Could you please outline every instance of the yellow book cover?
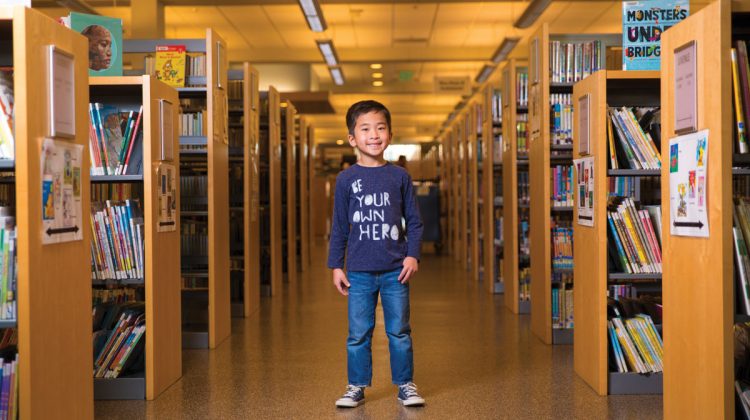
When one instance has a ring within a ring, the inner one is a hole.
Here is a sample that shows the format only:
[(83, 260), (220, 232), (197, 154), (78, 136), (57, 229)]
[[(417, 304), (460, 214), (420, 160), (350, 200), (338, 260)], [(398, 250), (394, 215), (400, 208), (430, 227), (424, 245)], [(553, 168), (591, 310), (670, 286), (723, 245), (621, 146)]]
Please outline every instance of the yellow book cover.
[(167, 46), (156, 46), (155, 67), (156, 77), (167, 84), (174, 87), (185, 87), (186, 47), (183, 45), (169, 45)]
[(652, 356), (647, 346), (639, 332), (634, 320), (628, 319), (624, 322), (626, 328), (638, 351), (642, 358), (646, 363), (647, 368), (652, 371), (657, 371), (658, 369), (656, 362)]

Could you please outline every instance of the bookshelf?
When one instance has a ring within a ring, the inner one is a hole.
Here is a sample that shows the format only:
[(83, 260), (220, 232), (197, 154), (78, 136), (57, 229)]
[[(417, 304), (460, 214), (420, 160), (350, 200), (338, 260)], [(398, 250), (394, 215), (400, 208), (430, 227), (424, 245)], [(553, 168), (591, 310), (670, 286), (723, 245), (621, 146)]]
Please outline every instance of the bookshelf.
[(524, 75), (528, 75), (528, 65), (524, 60), (510, 59), (501, 69), (503, 87), (502, 92), (502, 119), (503, 151), (502, 155), (503, 223), (504, 236), (503, 251), (504, 258), (502, 270), (505, 287), (504, 300), (506, 307), (515, 314), (529, 314), (531, 309), (530, 300), (521, 297), (521, 271), (530, 267), (530, 262), (519, 234), (527, 230), (522, 227), (522, 222), (528, 227), (528, 212), (529, 208), (525, 192), (519, 191), (519, 173), (526, 180), (528, 176), (528, 155), (525, 148), (525, 137), (519, 136), (519, 131), (525, 132), (526, 124), (524, 120), (528, 114), (523, 92), (528, 91), (520, 89), (524, 80)]
[[(143, 163), (140, 178), (136, 180), (137, 175), (92, 177), (92, 184), (117, 184), (131, 181), (141, 188), (144, 225), (144, 247), (145, 275), (138, 287), (144, 287), (146, 324), (145, 341), (145, 367), (143, 372), (115, 379), (94, 379), (94, 398), (99, 399), (153, 399), (181, 377), (182, 371), (180, 320), (180, 237), (179, 222), (173, 231), (159, 232), (159, 183), (157, 169), (162, 162), (179, 168), (179, 154), (175, 154), (172, 160), (161, 161), (161, 132), (162, 128), (160, 104), (164, 100), (172, 105), (172, 121), (178, 121), (178, 96), (176, 90), (149, 76), (127, 76), (123, 77), (90, 77), (89, 82), (90, 100), (116, 106), (121, 110), (138, 110), (138, 106), (143, 106), (142, 126), (143, 132), (142, 143), (134, 146), (142, 148)], [(172, 143), (172, 150), (178, 150), (178, 126), (172, 125), (173, 132), (164, 140)]]
[(482, 161), (481, 184), (483, 201), (480, 207), (480, 214), (483, 234), (482, 251), (484, 274), (483, 278), (485, 289), (488, 293), (503, 293), (505, 284), (503, 280), (502, 264), (504, 255), (503, 237), (498, 231), (502, 232), (503, 198), (502, 179), (503, 175), (502, 148), (502, 126), (500, 110), (494, 103), (499, 99), (499, 92), (495, 90), (493, 85), (488, 83), (481, 93), (484, 104), (484, 117), (482, 123), (482, 135), (481, 139)]
[(567, 284), (572, 285), (568, 270), (553, 269), (552, 251), (553, 228), (558, 227), (570, 234), (573, 213), (572, 207), (564, 206), (553, 207), (551, 182), (554, 170), (567, 171), (572, 164), (572, 148), (569, 143), (569, 128), (564, 117), (564, 108), (559, 118), (561, 130), (553, 132), (551, 125), (557, 118), (553, 118), (551, 100), (565, 104), (565, 98), (572, 93), (573, 83), (557, 83), (552, 70), (553, 43), (577, 43), (597, 41), (603, 46), (597, 65), (601, 68), (606, 68), (606, 47), (621, 44), (621, 35), (556, 35), (550, 34), (548, 24), (544, 23), (530, 38), (529, 45), (529, 177), (530, 199), (534, 204), (530, 209), (530, 259), (536, 263), (531, 265), (531, 331), (546, 344), (572, 344), (573, 334), (570, 328), (553, 328), (552, 310), (553, 280), (562, 280), (560, 288)]
[[(665, 357), (664, 388), (664, 418), (690, 417), (697, 413), (706, 418), (742, 418), (742, 408), (735, 397), (734, 382), (734, 342), (733, 323), (747, 320), (741, 313), (735, 277), (737, 269), (735, 264), (733, 234), (733, 195), (747, 195), (737, 189), (736, 182), (747, 182), (747, 155), (735, 154), (735, 126), (732, 73), (730, 50), (736, 40), (748, 40), (750, 8), (746, 2), (722, 1), (711, 3), (666, 32), (662, 38), (661, 91), (663, 109), (672, 113), (675, 105), (675, 63), (674, 50), (692, 41), (696, 41), (697, 102), (697, 130), (709, 130), (706, 197), (710, 236), (706, 238), (675, 236), (668, 229), (663, 232), (663, 259), (677, 263), (665, 265), (663, 275), (663, 300), (669, 310), (664, 315), (664, 328), (670, 331), (664, 338)], [(662, 125), (662, 150), (669, 145), (669, 139), (675, 137), (673, 118), (665, 118)], [(662, 218), (670, 221), (669, 191), (665, 188), (662, 192)], [(669, 180), (669, 166), (662, 167), (662, 179)]]
[[(0, 6), (0, 67), (12, 67), (15, 109), (15, 160), (3, 160), (2, 171), (7, 174), (3, 187), (11, 192), (9, 203), (16, 223), (17, 237), (16, 319), (3, 321), (2, 328), (16, 327), (18, 335), (17, 354), (18, 399), (17, 406), (20, 418), (52, 418), (56, 417), (93, 418), (93, 382), (91, 378), (91, 294), (90, 267), (84, 263), (90, 256), (90, 231), (83, 229), (82, 240), (42, 246), (42, 213), (41, 144), (37, 140), (47, 136), (47, 112), (48, 104), (42, 82), (47, 80), (47, 45), (53, 45), (76, 58), (73, 67), (76, 128), (87, 127), (88, 79), (86, 39), (58, 24), (38, 11), (21, 7)], [(81, 170), (81, 211), (86, 215), (90, 210), (88, 159), (83, 159)], [(85, 146), (87, 142), (86, 129), (79, 129), (68, 142)], [(60, 345), (50, 353), (50, 342)], [(65, 281), (60, 281), (60, 273), (66, 273)]]
[(281, 150), (282, 156), (281, 167), (282, 213), (283, 225), (285, 229), (283, 236), (286, 246), (284, 252), (283, 267), (288, 283), (293, 284), (297, 281), (298, 264), (297, 237), (297, 208), (296, 185), (297, 181), (296, 166), (296, 127), (295, 120), (298, 113), (292, 102), (288, 100), (281, 102)]
[(306, 146), (307, 148), (305, 152), (307, 169), (307, 181), (306, 185), (308, 198), (303, 202), (303, 206), (307, 207), (307, 231), (305, 240), (307, 244), (308, 266), (312, 264), (311, 250), (315, 243), (315, 209), (311, 204), (313, 195), (316, 190), (315, 185), (316, 181), (315, 164), (316, 159), (315, 132), (315, 126), (308, 120), (306, 120), (307, 131)]
[[(155, 52), (158, 45), (184, 45), (189, 56), (205, 56), (205, 76), (187, 76), (187, 87), (177, 88), (182, 112), (204, 110), (206, 114), (205, 136), (180, 137), (180, 161), (182, 250), (181, 254), (183, 283), (190, 282), (191, 286), (182, 289), (182, 338), (183, 348), (216, 348), (231, 334), (230, 271), (229, 244), (228, 149), (227, 44), (214, 29), (208, 28), (204, 39), (123, 40), (123, 51), (127, 54), (146, 54)], [(185, 246), (196, 241), (207, 246)]]
[(248, 317), (259, 309), (260, 301), (260, 226), (259, 205), (260, 171), (258, 146), (259, 142), (259, 115), (260, 111), (259, 88), (259, 73), (253, 66), (245, 61), (240, 69), (229, 71), (229, 129), (230, 143), (229, 147), (230, 199), (230, 250), (232, 261), (232, 315)]
[(282, 198), (281, 175), (282, 154), (281, 149), (281, 115), (280, 96), (277, 90), (271, 86), (268, 91), (260, 92), (260, 98), (261, 106), (259, 139), (260, 161), (260, 237), (261, 290), (263, 295), (274, 296), (280, 294), (283, 281), (283, 274), (282, 261), (283, 256), (282, 215)]
[(455, 205), (454, 192), (455, 179), (454, 177), (455, 159), (451, 132), (449, 127), (445, 127), (443, 131), (441, 138), (442, 161), (440, 186), (442, 191), (441, 198), (442, 207), (441, 214), (445, 224), (443, 231), (446, 234), (443, 240), (447, 247), (448, 255), (454, 255), (455, 227), (454, 209)]
[(296, 162), (297, 181), (296, 194), (298, 230), (299, 237), (297, 241), (297, 245), (300, 271), (305, 271), (310, 264), (309, 213), (309, 173), (308, 169), (309, 159), (309, 145), (308, 140), (309, 132), (309, 128), (307, 120), (304, 116), (299, 116), (296, 121), (297, 127), (296, 147), (297, 151)]
[[(611, 344), (607, 326), (608, 317), (607, 300), (609, 288), (614, 285), (631, 285), (639, 291), (658, 294), (661, 289), (661, 274), (628, 274), (621, 272), (611, 264), (608, 255), (608, 243), (612, 240), (608, 217), (607, 204), (612, 177), (625, 178), (634, 184), (635, 201), (642, 204), (659, 204), (658, 189), (650, 196), (657, 201), (650, 203), (646, 193), (641, 194), (641, 189), (648, 176), (658, 184), (662, 173), (658, 170), (611, 169), (608, 141), (608, 122), (607, 107), (637, 106), (641, 107), (650, 106), (658, 107), (660, 103), (659, 71), (621, 71), (601, 70), (575, 84), (573, 91), (574, 114), (581, 112), (578, 101), (588, 96), (590, 150), (588, 154), (580, 154), (581, 122), (578, 113), (573, 120), (573, 156), (578, 157), (594, 157), (594, 224), (591, 228), (574, 222), (574, 242), (576, 246), (573, 275), (575, 279), (574, 300), (575, 315), (574, 348), (574, 365), (576, 373), (600, 395), (615, 394), (648, 394), (661, 393), (663, 377), (661, 373), (642, 375), (632, 372), (624, 373), (612, 372), (609, 362)], [(578, 216), (577, 207), (574, 212), (574, 221)]]
[(454, 219), (456, 227), (454, 237), (455, 242), (454, 251), (455, 258), (460, 264), (461, 268), (466, 269), (468, 266), (466, 233), (468, 224), (466, 218), (467, 199), (466, 172), (466, 147), (464, 137), (465, 130), (464, 115), (458, 115), (454, 121), (453, 128), (451, 132), (454, 151), (455, 161), (454, 178), (455, 182), (454, 189), (455, 218)]
[(479, 275), (481, 263), (480, 254), (481, 233), (479, 220), (480, 210), (480, 189), (479, 185), (480, 175), (480, 144), (482, 140), (482, 123), (484, 119), (484, 103), (481, 95), (476, 95), (467, 107), (465, 121), (467, 156), (467, 173), (468, 209), (467, 216), (468, 228), (467, 233), (468, 259), (471, 278), (474, 282), (479, 282)]

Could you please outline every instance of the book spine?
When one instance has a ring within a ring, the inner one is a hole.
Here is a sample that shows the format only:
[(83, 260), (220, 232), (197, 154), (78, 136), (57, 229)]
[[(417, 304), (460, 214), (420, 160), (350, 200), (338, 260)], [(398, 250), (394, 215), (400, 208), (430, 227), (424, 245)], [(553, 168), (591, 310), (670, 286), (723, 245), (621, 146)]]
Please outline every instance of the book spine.
[(656, 259), (654, 255), (644, 228), (632, 198), (629, 197), (625, 199), (626, 209), (635, 228), (640, 243), (644, 250), (650, 266), (657, 273), (656, 264)]
[(629, 164), (630, 169), (641, 169), (641, 166), (636, 157), (628, 141), (627, 140), (622, 128), (616, 115), (616, 110), (611, 107), (608, 112), (612, 123), (617, 132), (617, 137), (618, 141), (621, 145)]
[(741, 95), (742, 97), (743, 109), (745, 113), (745, 121), (746, 123), (750, 121), (750, 63), (748, 63), (748, 56), (746, 42), (742, 40), (737, 40), (738, 62), (738, 71), (740, 78)]
[(731, 50), (732, 78), (733, 82), (733, 93), (735, 109), (735, 119), (737, 131), (737, 153), (744, 154), (749, 152), (747, 141), (746, 123), (744, 118), (740, 96), (739, 76), (739, 72), (737, 58), (737, 52), (733, 47)]
[(644, 273), (645, 271), (638, 257), (636, 249), (631, 237), (626, 233), (627, 231), (625, 224), (620, 213), (616, 211), (611, 214), (619, 235), (619, 237), (625, 247), (626, 253), (633, 269), (635, 273)]
[(646, 268), (647, 272), (651, 273), (654, 271), (652, 266), (651, 266), (647, 252), (639, 234), (635, 221), (631, 217), (627, 204), (623, 204), (618, 208), (625, 224), (627, 232), (636, 248), (638, 256), (641, 262), (641, 265)]

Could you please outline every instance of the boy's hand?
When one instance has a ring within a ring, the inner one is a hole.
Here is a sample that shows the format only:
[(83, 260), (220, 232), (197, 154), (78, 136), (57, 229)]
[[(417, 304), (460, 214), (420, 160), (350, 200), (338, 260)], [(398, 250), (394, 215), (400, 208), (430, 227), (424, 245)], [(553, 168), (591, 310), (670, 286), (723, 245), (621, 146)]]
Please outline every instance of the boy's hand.
[(403, 262), (403, 268), (398, 278), (398, 279), (402, 284), (406, 284), (410, 279), (418, 270), (418, 262), (416, 258), (412, 257), (406, 257)]
[(333, 270), (333, 283), (340, 293), (345, 296), (349, 296), (348, 288), (351, 286), (343, 270), (341, 269), (337, 268)]

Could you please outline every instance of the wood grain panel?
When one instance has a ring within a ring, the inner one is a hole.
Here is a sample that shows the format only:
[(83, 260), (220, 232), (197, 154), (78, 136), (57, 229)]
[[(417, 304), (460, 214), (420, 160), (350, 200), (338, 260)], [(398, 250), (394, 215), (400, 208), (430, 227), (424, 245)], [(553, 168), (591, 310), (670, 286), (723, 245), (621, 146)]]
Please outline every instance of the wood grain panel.
[(281, 173), (281, 147), (280, 126), (281, 122), (280, 109), (280, 97), (278, 92), (273, 86), (269, 86), (268, 96), (269, 100), (269, 137), (270, 193), (271, 253), (271, 292), (273, 297), (280, 293), (283, 282), (282, 260), (283, 256), (282, 249), (282, 224)]
[(75, 56), (75, 115), (76, 137), (67, 141), (84, 146), (81, 173), (81, 210), (84, 221), (90, 213), (90, 190), (88, 145), (88, 43), (85, 37), (66, 28), (35, 10), (16, 7), (11, 11), (7, 8), (0, 10), (0, 19), (7, 20), (12, 17), (15, 105), (16, 161), (16, 207), (18, 267), (17, 285), (20, 417), (26, 419), (71, 418), (82, 419), (93, 418), (92, 338), (90, 249), (91, 231), (82, 227), (83, 240), (42, 246), (41, 144), (47, 133), (47, 89), (43, 87), (47, 77), (47, 46), (51, 44)]
[(475, 106), (480, 102), (475, 102), (469, 105), (468, 120), (467, 119), (468, 131), (468, 136), (467, 141), (469, 154), (468, 177), (468, 185), (470, 193), (469, 209), (468, 214), (469, 225), (468, 230), (469, 252), (468, 256), (471, 264), (471, 277), (474, 282), (479, 282), (479, 207), (478, 200), (479, 196), (478, 159), (477, 153), (478, 147), (477, 119), (481, 111)]
[(228, 145), (225, 141), (227, 137), (227, 71), (228, 67), (227, 52), (227, 44), (219, 34), (209, 27), (206, 34), (207, 50), (208, 120), (208, 180), (209, 226), (208, 230), (209, 252), (209, 347), (213, 349), (223, 342), (231, 333), (230, 276), (229, 243)]
[(244, 239), (244, 264), (245, 270), (244, 283), (244, 316), (248, 317), (258, 311), (260, 303), (260, 214), (259, 210), (260, 200), (260, 174), (259, 133), (260, 111), (259, 74), (257, 70), (245, 61), (243, 65), (243, 106), (245, 121), (244, 128), (244, 154), (246, 158), (243, 162), (244, 189), (243, 193), (245, 206), (244, 219), (245, 232)]
[(286, 191), (285, 191), (287, 203), (286, 211), (287, 219), (287, 279), (290, 284), (295, 284), (297, 280), (297, 243), (296, 238), (297, 234), (296, 205), (296, 159), (295, 124), (296, 109), (290, 101), (285, 101), (286, 107), (286, 113), (281, 115), (286, 128), (286, 137), (281, 139), (286, 147), (286, 152), (283, 158), (286, 159)]
[(300, 270), (305, 272), (310, 264), (309, 219), (309, 196), (308, 163), (309, 158), (308, 137), (308, 126), (307, 119), (302, 115), (299, 120), (299, 129), (298, 154), (299, 167), (298, 182), (300, 206), (300, 220), (298, 220), (300, 227), (300, 239), (299, 243), (301, 248), (301, 257)]
[(495, 230), (494, 198), (496, 194), (494, 182), (494, 138), (492, 118), (492, 110), (493, 88), (489, 83), (482, 91), (482, 100), (484, 104), (483, 130), (484, 134), (482, 145), (482, 191), (482, 195), (484, 204), (480, 216), (482, 220), (482, 227), (484, 239), (482, 243), (483, 249), (484, 285), (488, 293), (494, 293), (496, 265), (494, 239), (496, 239)]
[(519, 221), (518, 198), (517, 137), (516, 127), (517, 121), (516, 107), (517, 97), (516, 84), (518, 80), (518, 68), (522, 65), (515, 59), (511, 59), (502, 70), (503, 80), (510, 77), (510, 83), (505, 85), (510, 87), (503, 97), (508, 99), (503, 105), (503, 174), (504, 256), (503, 276), (505, 284), (504, 300), (506, 307), (515, 314), (519, 314), (519, 252), (518, 231)]
[[(582, 378), (600, 395), (607, 395), (608, 388), (607, 377), (607, 320), (606, 305), (607, 283), (607, 223), (606, 208), (608, 181), (606, 170), (607, 160), (606, 108), (607, 102), (606, 93), (607, 71), (599, 71), (575, 84), (573, 92), (574, 117), (573, 136), (574, 148), (573, 153), (575, 158), (579, 156), (579, 118), (578, 99), (590, 94), (589, 110), (590, 130), (590, 156), (594, 157), (594, 183), (595, 221), (593, 227), (574, 224), (574, 242), (576, 249), (574, 256), (574, 276), (575, 280), (574, 295), (575, 326), (574, 331), (574, 367), (577, 374)], [(577, 220), (577, 210), (574, 211), (574, 221)]]
[[(531, 331), (546, 344), (552, 344), (551, 299), (551, 247), (550, 224), (550, 122), (549, 87), (549, 34), (546, 22), (531, 38), (530, 47), (536, 39), (538, 43), (538, 60), (531, 59), (531, 65), (529, 75), (529, 122), (531, 130), (529, 138), (530, 240), (531, 273)], [(534, 83), (534, 74), (539, 74), (538, 82)]]
[(730, 50), (730, 2), (718, 0), (665, 32), (662, 39), (661, 97), (662, 107), (668, 117), (662, 119), (662, 149), (665, 163), (662, 168), (662, 218), (667, 224), (670, 219), (667, 155), (663, 152), (669, 150), (669, 139), (674, 137), (672, 112), (674, 105), (674, 49), (696, 40), (697, 57), (698, 129), (709, 129), (707, 198), (710, 238), (697, 238), (673, 236), (668, 228), (663, 231), (663, 258), (665, 262), (663, 275), (664, 329), (664, 416), (668, 419), (697, 418), (734, 418), (732, 327), (733, 322), (732, 211), (731, 167), (732, 163), (732, 119)]

